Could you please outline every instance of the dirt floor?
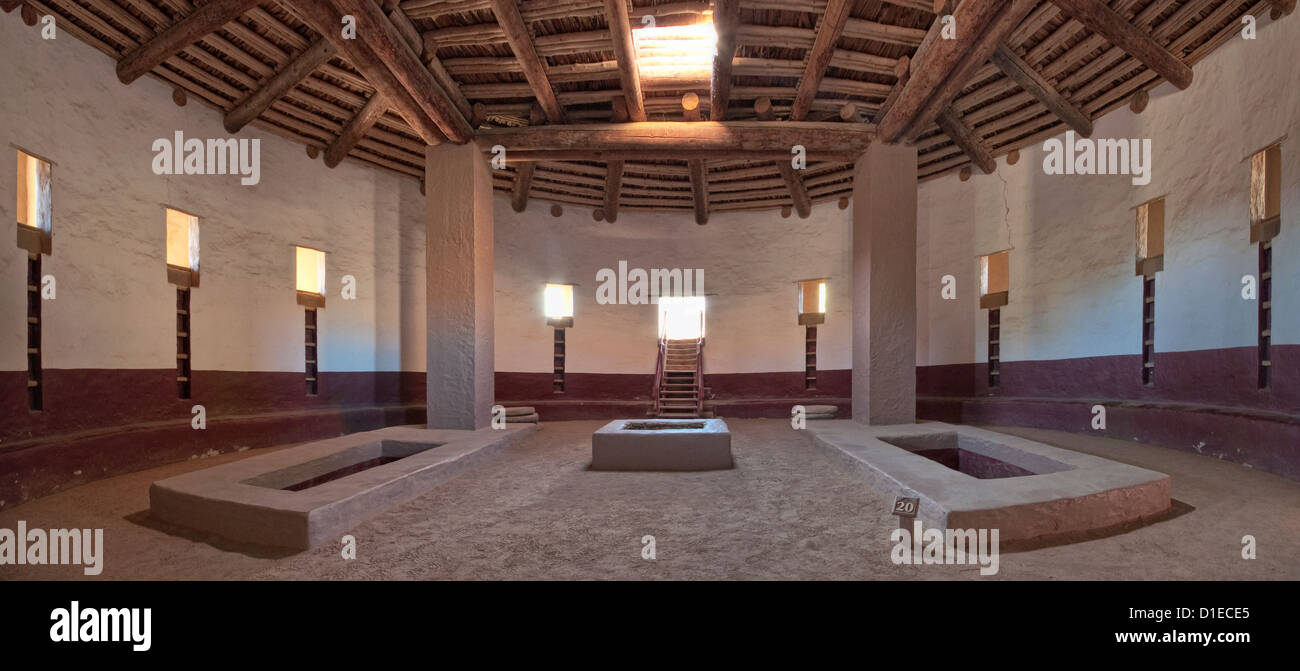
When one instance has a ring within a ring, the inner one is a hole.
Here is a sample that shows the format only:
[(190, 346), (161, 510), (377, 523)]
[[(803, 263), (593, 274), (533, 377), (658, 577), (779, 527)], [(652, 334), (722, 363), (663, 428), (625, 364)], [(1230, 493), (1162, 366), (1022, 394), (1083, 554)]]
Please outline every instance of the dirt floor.
[[(1179, 516), (1125, 533), (1087, 542), (1001, 555), (998, 575), (983, 578), (977, 566), (895, 565), (890, 561), (891, 503), (865, 486), (782, 420), (731, 420), (736, 469), (701, 473), (617, 473), (589, 471), (591, 434), (603, 421), (546, 423), (537, 434), (419, 498), (389, 510), (354, 529), (358, 558), (345, 561), (336, 544), (301, 553), (235, 545), (149, 520), (148, 484), (161, 478), (266, 452), (262, 450), (189, 461), (87, 484), (0, 513), (0, 528), (15, 529), (19, 519), (30, 528), (103, 528), (106, 548), (102, 579), (1133, 579), (1300, 580), (1300, 483), (1203, 456), (1129, 442), (1041, 430), (987, 427), (1069, 449), (1093, 454), (1170, 474), (1173, 498), (1191, 508)], [(0, 579), (86, 579), (80, 567), (3, 565)], [(1249, 533), (1257, 539), (1257, 559), (1242, 559), (1242, 537)], [(642, 559), (642, 537), (655, 536), (656, 559)]]

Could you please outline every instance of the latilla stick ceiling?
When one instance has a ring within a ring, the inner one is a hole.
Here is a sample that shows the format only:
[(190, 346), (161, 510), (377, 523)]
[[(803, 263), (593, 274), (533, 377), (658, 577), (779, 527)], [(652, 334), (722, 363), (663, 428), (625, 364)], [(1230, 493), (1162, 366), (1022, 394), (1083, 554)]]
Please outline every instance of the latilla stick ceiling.
[[(1192, 65), (1239, 32), (1243, 15), (1280, 18), (1293, 12), (1297, 0), (441, 0), (212, 0), (197, 6), (190, 0), (0, 0), (4, 12), (21, 7), (25, 20), (52, 14), (61, 29), (114, 58), (123, 83), (148, 75), (175, 85), (179, 104), (192, 97), (218, 107), (230, 132), (251, 124), (303, 143), (332, 166), (347, 157), (422, 179), (424, 145), (492, 138), (491, 143), (527, 142), (494, 177), (496, 188), (511, 193), (517, 210), (533, 199), (598, 208), (616, 217), (619, 208), (694, 212), (698, 219), (716, 211), (776, 208), (806, 216), (811, 203), (845, 198), (852, 190), (851, 153), (871, 142), (915, 142), (922, 180), (969, 168), (994, 171), (997, 157), (1063, 132), (1090, 134), (1093, 120), (1130, 101), (1140, 110), (1147, 91), (1167, 80), (1181, 89), (1193, 85)], [(672, 54), (700, 53), (697, 45), (672, 46), (676, 35), (716, 35), (716, 56), (673, 76)], [(807, 170), (789, 168), (791, 140), (809, 148)], [(357, 40), (343, 40), (336, 29), (345, 14), (356, 18)], [(657, 28), (697, 27), (657, 33), (638, 46), (637, 31), (651, 23)], [(957, 39), (939, 39), (945, 14), (957, 19)], [(657, 57), (643, 78), (637, 60)]]

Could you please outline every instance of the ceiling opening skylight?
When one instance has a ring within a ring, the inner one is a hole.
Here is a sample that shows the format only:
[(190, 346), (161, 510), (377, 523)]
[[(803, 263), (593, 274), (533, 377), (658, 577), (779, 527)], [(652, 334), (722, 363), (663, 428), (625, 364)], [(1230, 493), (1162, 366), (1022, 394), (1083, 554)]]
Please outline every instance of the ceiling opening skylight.
[(704, 14), (700, 22), (687, 25), (643, 27), (632, 30), (636, 50), (639, 73), (643, 84), (652, 88), (692, 87), (708, 81), (711, 75), (717, 39), (711, 14)]

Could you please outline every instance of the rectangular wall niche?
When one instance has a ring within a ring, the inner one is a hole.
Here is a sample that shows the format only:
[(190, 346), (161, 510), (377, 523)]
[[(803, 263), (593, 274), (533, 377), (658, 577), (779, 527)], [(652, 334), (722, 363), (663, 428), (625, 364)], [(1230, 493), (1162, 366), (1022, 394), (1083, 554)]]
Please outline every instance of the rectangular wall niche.
[(319, 331), (318, 310), (325, 307), (325, 252), (310, 248), (298, 246), (296, 250), (296, 291), (298, 302), (305, 310), (304, 332), (305, 376), (307, 394), (313, 396), (319, 393), (318, 375)]
[(574, 320), (573, 285), (561, 284), (547, 284), (544, 289), (544, 312), (548, 325), (554, 327), (553, 358), (553, 393), (561, 393), (565, 392), (565, 370), (566, 346), (565, 329), (573, 326)]
[(806, 327), (804, 346), (805, 372), (805, 388), (811, 390), (816, 388), (817, 370), (817, 326), (824, 323), (827, 306), (827, 281), (823, 279), (802, 280), (798, 284), (797, 308), (798, 312), (798, 323)]
[(27, 304), (27, 342), (26, 353), (28, 368), (26, 384), (29, 410), (36, 411), (43, 410), (43, 370), (41, 357), (43, 256), (51, 253), (52, 208), (51, 163), (19, 150), (17, 154), (16, 214), (17, 245), (27, 252), (27, 270), (25, 280)]
[(1271, 318), (1272, 296), (1272, 240), (1280, 233), (1281, 181), (1281, 145), (1274, 145), (1251, 156), (1250, 211), (1251, 243), (1258, 243), (1258, 388), (1269, 389), (1271, 382)]
[(33, 254), (51, 254), (52, 214), (52, 168), (49, 162), (18, 150), (17, 155), (17, 196), (16, 209), (19, 232), (19, 245)]
[(191, 398), (192, 363), (191, 358), (191, 290), (198, 285), (199, 233), (199, 217), (171, 208), (166, 208), (166, 263), (169, 282), (176, 285), (176, 334), (177, 350), (176, 357), (178, 398), (183, 399)]
[(1009, 249), (980, 257), (980, 308), (988, 310), (988, 343), (987, 348), (988, 370), (988, 388), (996, 388), (1000, 386), (1000, 359), (1001, 331), (1000, 308), (1008, 304), (1009, 296)]
[(1155, 368), (1154, 356), (1155, 302), (1155, 284), (1156, 274), (1163, 269), (1163, 258), (1165, 231), (1165, 198), (1158, 198), (1138, 206), (1136, 210), (1136, 243), (1137, 249), (1136, 274), (1143, 278), (1142, 341), (1142, 379), (1144, 385), (1153, 385)]

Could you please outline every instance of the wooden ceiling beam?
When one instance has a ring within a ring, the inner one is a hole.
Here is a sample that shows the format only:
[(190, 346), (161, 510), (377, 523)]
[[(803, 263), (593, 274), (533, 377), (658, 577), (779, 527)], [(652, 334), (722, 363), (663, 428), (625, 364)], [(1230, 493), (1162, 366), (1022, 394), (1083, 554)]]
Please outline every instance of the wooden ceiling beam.
[(537, 163), (525, 163), (518, 166), (512, 188), (512, 210), (521, 213), (525, 211), (535, 173)]
[(334, 46), (327, 40), (321, 38), (296, 57), (272, 76), (259, 88), (252, 92), (228, 111), (224, 116), (223, 123), (228, 132), (235, 133), (257, 118), (277, 100), (307, 77), (317, 68), (330, 60), (337, 52)]
[(149, 41), (119, 59), (116, 69), (117, 76), (122, 83), (129, 84), (150, 71), (206, 35), (214, 32), (257, 5), (260, 0), (212, 0), (173, 24)]
[(1089, 137), (1094, 129), (1091, 119), (1061, 94), (1055, 87), (1004, 43), (996, 48), (990, 59), (1004, 74), (1041, 102), (1045, 107), (1082, 136)]
[[(604, 0), (605, 16), (610, 32), (619, 71), (619, 76), (630, 120), (634, 122), (642, 122), (647, 120), (635, 47), (633, 41), (627, 5), (623, 0)], [(607, 207), (606, 215), (612, 223), (617, 212), (610, 212)]]
[(794, 168), (789, 159), (775, 163), (777, 168), (789, 192), (795, 210), (800, 218), (808, 218), (811, 214), (811, 203), (807, 189), (800, 174)]
[(0, 10), (2, 10), (6, 13), (9, 13), (23, 4), (24, 0), (0, 0)]
[(705, 160), (701, 158), (692, 160), (688, 163), (695, 218), (698, 225), (704, 225), (708, 223), (709, 214), (708, 181)]
[(349, 121), (343, 128), (339, 135), (329, 144), (325, 151), (324, 160), (326, 165), (331, 168), (335, 167), (346, 157), (362, 138), (366, 136), (389, 108), (389, 104), (380, 93), (375, 93)]
[(996, 163), (992, 155), (979, 138), (956, 114), (950, 107), (939, 114), (936, 120), (939, 126), (970, 159), (976, 165), (986, 174), (992, 174), (996, 169)]
[(811, 122), (790, 122), (776, 124), (753, 121), (725, 122), (636, 122), (621, 124), (583, 124), (479, 130), (478, 137), (486, 146), (501, 145), (507, 148), (508, 155), (523, 152), (541, 153), (550, 152), (655, 152), (686, 156), (693, 152), (710, 153), (716, 158), (739, 158), (758, 155), (789, 158), (794, 147), (802, 146), (812, 160), (823, 155), (856, 157), (866, 150), (875, 133), (872, 125)]
[[(382, 96), (426, 144), (439, 144), (447, 139), (438, 123), (403, 85), (400, 79), (386, 66), (383, 58), (369, 48), (370, 40), (344, 39), (336, 26), (341, 26), (344, 12), (331, 5), (328, 0), (293, 0), (293, 9), (311, 28), (328, 39), (376, 91), (376, 96)], [(358, 29), (372, 35), (377, 31), (364, 29), (358, 16)], [(373, 29), (373, 21), (369, 20), (366, 25)], [(469, 124), (461, 119), (467, 130)]]
[(835, 52), (836, 47), (851, 13), (854, 4), (853, 0), (829, 0), (818, 26), (817, 33), (812, 49), (807, 58), (807, 66), (801, 78), (791, 112), (791, 119), (797, 121), (806, 119), (822, 83), (823, 78)]
[(536, 98), (550, 122), (561, 123), (565, 121), (565, 113), (559, 102), (547, 74), (546, 65), (538, 54), (531, 31), (520, 14), (519, 6), (516, 0), (492, 0), (492, 8), (498, 23), (515, 56), (519, 62)]
[(607, 173), (604, 187), (605, 207), (605, 218), (610, 224), (617, 221), (625, 164), (622, 160), (607, 161), (606, 167)]
[(1137, 27), (1098, 0), (1051, 0), (1061, 11), (1121, 49), (1180, 89), (1187, 89), (1194, 79), (1192, 69), (1162, 46), (1148, 33)]
[(740, 0), (716, 0), (714, 7), (714, 26), (717, 37), (710, 86), (710, 118), (714, 121), (725, 121), (730, 100), (732, 72), (736, 49), (739, 20)]
[[(358, 33), (365, 36), (365, 40), (342, 40), (346, 42), (361, 42), (380, 60), (380, 68), (390, 72), (404, 91), (438, 127), (448, 140), (457, 143), (466, 143), (473, 138), (473, 130), (455, 103), (416, 54), (401, 32), (376, 4), (369, 0), (329, 0), (340, 14), (352, 15), (355, 19)], [(337, 27), (342, 22), (335, 22), (326, 35), (332, 40), (340, 32)], [(385, 92), (387, 98), (394, 98)]]
[(936, 19), (918, 51), (918, 59), (914, 62), (910, 76), (894, 103), (880, 119), (879, 130), (881, 139), (887, 142), (913, 139), (933, 122), (940, 112), (947, 108), (977, 69), (984, 65), (997, 46), (1012, 32), (1037, 4), (1037, 0), (988, 0), (981, 2), (963, 2), (952, 12), (953, 19), (961, 28), (954, 39), (938, 39), (934, 37), (942, 28), (941, 20)]

